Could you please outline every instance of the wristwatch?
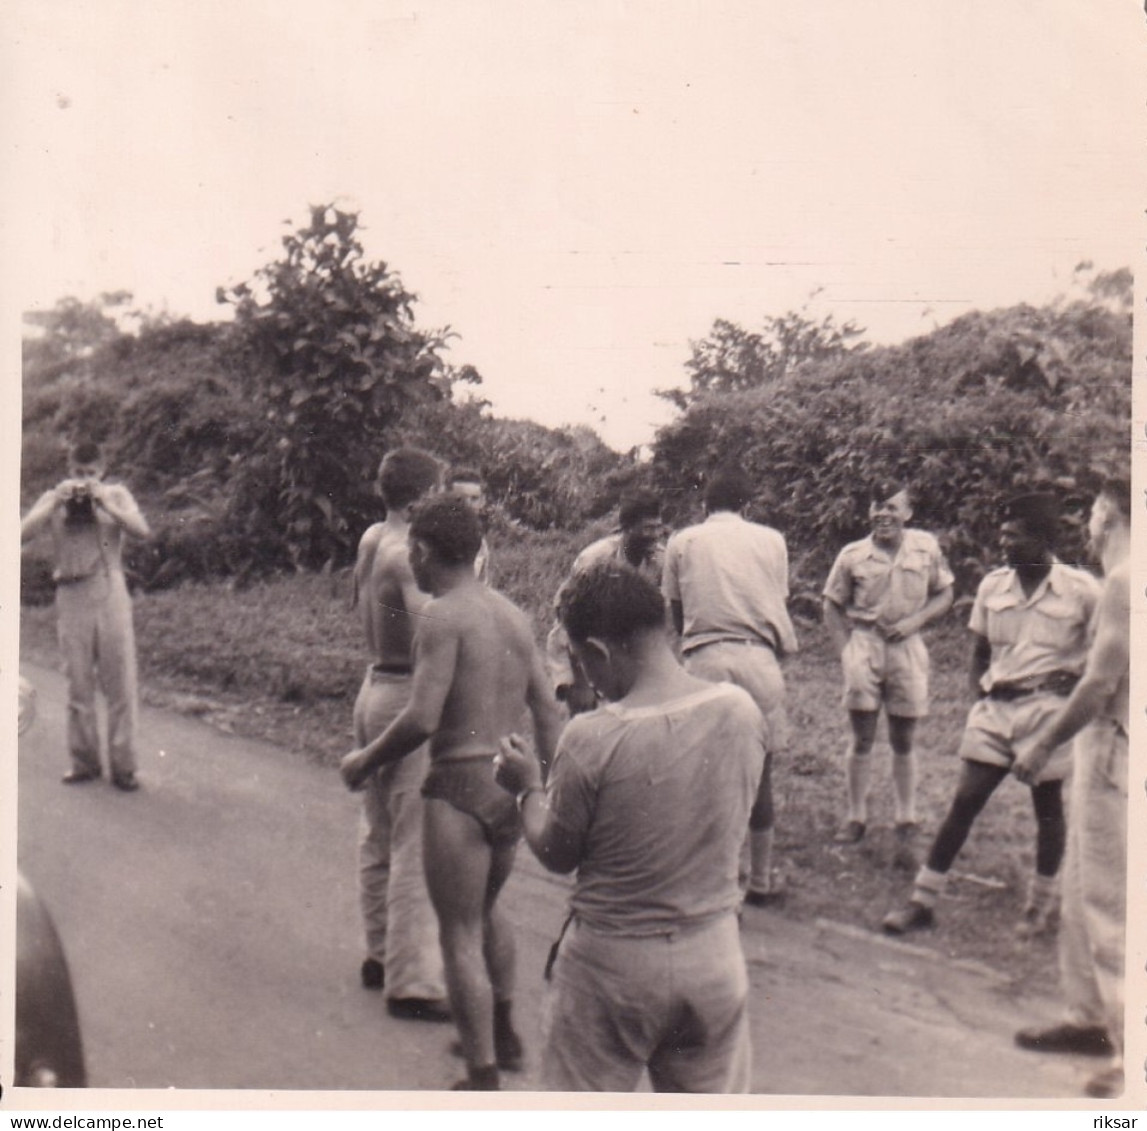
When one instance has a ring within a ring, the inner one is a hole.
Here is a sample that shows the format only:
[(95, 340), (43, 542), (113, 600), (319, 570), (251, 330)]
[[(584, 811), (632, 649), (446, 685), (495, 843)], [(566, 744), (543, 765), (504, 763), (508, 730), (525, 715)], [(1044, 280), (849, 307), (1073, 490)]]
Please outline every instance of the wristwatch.
[(516, 804), (520, 813), (522, 811), (526, 800), (530, 794), (536, 792), (545, 794), (545, 790), (543, 786), (539, 785), (531, 785), (520, 791), (516, 796)]

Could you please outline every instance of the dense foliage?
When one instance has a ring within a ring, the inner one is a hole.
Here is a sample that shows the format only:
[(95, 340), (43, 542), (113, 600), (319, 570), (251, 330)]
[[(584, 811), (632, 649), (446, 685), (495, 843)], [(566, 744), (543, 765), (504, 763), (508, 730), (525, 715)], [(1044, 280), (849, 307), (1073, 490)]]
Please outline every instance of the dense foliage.
[[(732, 459), (756, 476), (756, 513), (784, 530), (800, 564), (798, 582), (815, 589), (840, 545), (867, 532), (867, 489), (874, 477), (892, 476), (911, 482), (917, 494), (916, 522), (940, 535), (965, 590), (997, 559), (996, 507), (1005, 495), (1028, 487), (1053, 489), (1076, 508), (1069, 518), (1079, 530), (1082, 507), (1095, 475), (1128, 470), (1130, 455), (1131, 319), (1125, 303), (1105, 303), (1091, 298), (1038, 309), (1026, 306), (964, 316), (944, 328), (901, 345), (867, 349), (800, 366), (768, 384), (748, 391), (698, 397), (681, 417), (659, 434), (655, 449), (655, 478), (674, 486), (678, 499), (694, 500), (706, 474)], [(1067, 558), (1081, 556), (1081, 538), (1069, 534), (1061, 550)]]
[[(530, 422), (497, 419), (482, 399), (455, 397), (455, 390), (482, 382), (472, 366), (451, 367), (443, 358), (449, 331), (424, 332), (414, 322), (415, 298), (386, 265), (365, 260), (356, 216), (329, 206), (312, 209), (308, 224), (283, 238), (283, 255), (247, 282), (217, 295), (234, 309), (234, 321), (203, 325), (131, 312), (129, 294), (116, 293), (86, 304), (67, 297), (50, 310), (29, 315), (24, 351), (23, 505), (63, 475), (66, 441), (85, 435), (105, 443), (111, 469), (131, 482), (156, 532), (149, 544), (130, 546), (130, 567), (137, 583), (149, 588), (219, 575), (246, 579), (283, 567), (340, 566), (351, 560), (360, 532), (381, 514), (372, 483), (380, 456), (400, 443), (424, 446), (449, 463), (478, 467), (501, 519), (537, 529), (576, 528), (612, 507), (635, 462), (612, 451), (588, 428), (550, 429)], [(44, 555), (25, 555), (29, 593), (50, 596)]]
[[(973, 314), (898, 346), (871, 347), (858, 327), (798, 311), (764, 319), (755, 331), (718, 318), (709, 336), (692, 344), (687, 387), (663, 394), (683, 408), (678, 419), (658, 434), (651, 464), (612, 451), (587, 427), (552, 429), (527, 421), (497, 418), (476, 394), (481, 375), (445, 361), (450, 332), (419, 329), (413, 316), (416, 300), (387, 265), (365, 259), (357, 215), (322, 205), (283, 239), (283, 253), (245, 284), (218, 292), (234, 321), (200, 324), (133, 311), (123, 291), (86, 304), (71, 298), (27, 317), (24, 359), (23, 506), (64, 472), (64, 441), (86, 434), (106, 444), (110, 464), (137, 492), (156, 534), (148, 544), (131, 546), (130, 569), (145, 589), (220, 576), (245, 580), (279, 569), (346, 565), (362, 530), (382, 512), (372, 484), (380, 456), (399, 443), (426, 447), (448, 463), (477, 467), (485, 478), (498, 530), (576, 531), (610, 513), (627, 486), (646, 485), (662, 490), (674, 526), (698, 517), (700, 484), (717, 467), (731, 461), (749, 469), (758, 483), (754, 514), (784, 530), (794, 557), (796, 590), (815, 594), (838, 547), (866, 531), (866, 486), (875, 475), (905, 477), (917, 488), (916, 522), (942, 536), (965, 592), (997, 556), (994, 510), (1001, 497), (1024, 486), (1052, 486), (1080, 511), (1095, 471), (1125, 470), (1130, 460), (1131, 272), (1085, 273), (1075, 299)], [(45, 555), (25, 554), (27, 591), (50, 597)], [(1078, 559), (1081, 539), (1068, 537), (1063, 555)]]

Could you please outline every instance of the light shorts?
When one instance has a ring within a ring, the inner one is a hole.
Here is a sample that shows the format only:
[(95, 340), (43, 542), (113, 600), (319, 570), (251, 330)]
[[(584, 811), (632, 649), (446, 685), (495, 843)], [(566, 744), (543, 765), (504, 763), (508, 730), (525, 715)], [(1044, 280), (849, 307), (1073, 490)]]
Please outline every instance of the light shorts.
[(929, 656), (922, 637), (918, 633), (902, 641), (889, 642), (873, 630), (854, 628), (842, 653), (841, 660), (844, 679), (844, 706), (851, 711), (876, 712), (883, 706), (888, 714), (905, 718), (919, 718), (928, 715)]
[(696, 677), (713, 682), (728, 682), (745, 689), (753, 699), (765, 719), (768, 749), (771, 753), (784, 748), (787, 740), (787, 717), (785, 707), (785, 685), (780, 665), (771, 647), (740, 641), (720, 641), (685, 652), (682, 662), (685, 670)]
[[(986, 697), (976, 702), (969, 713), (959, 749), (960, 757), (966, 760), (1010, 769), (1017, 755), (1030, 747), (1046, 722), (1063, 708), (1066, 699), (1048, 692), (1038, 692), (1013, 701), (996, 700)], [(1072, 746), (1070, 742), (1058, 747), (1037, 779), (1037, 783), (1065, 780), (1070, 770)]]
[(740, 941), (737, 917), (732, 912), (705, 926), (645, 937), (629, 937), (598, 933), (574, 919), (562, 940), (543, 1001), (543, 1087), (555, 1091), (634, 1092), (647, 1066), (655, 1091), (746, 1094), (751, 1084), (751, 1054), (748, 1009), (748, 975)]

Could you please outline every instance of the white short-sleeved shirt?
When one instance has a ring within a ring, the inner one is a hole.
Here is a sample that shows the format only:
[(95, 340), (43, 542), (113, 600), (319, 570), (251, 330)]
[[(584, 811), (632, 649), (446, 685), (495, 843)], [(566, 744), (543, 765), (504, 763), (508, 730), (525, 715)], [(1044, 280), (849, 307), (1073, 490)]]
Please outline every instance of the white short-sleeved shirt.
[(871, 536), (849, 544), (840, 551), (824, 587), (823, 595), (843, 610), (852, 623), (890, 625), (921, 610), (930, 598), (952, 585), (954, 578), (936, 538), (928, 532), (910, 528), (904, 530), (901, 543), (896, 553), (890, 553), (877, 545)]
[(704, 522), (676, 532), (667, 543), (662, 588), (667, 600), (681, 603), (683, 616), (682, 651), (684, 655), (705, 645), (730, 639), (765, 643), (781, 655), (798, 651), (798, 642), (785, 604), (789, 593), (787, 548), (783, 536), (772, 528), (748, 521), (733, 512), (722, 511), (709, 515)]
[(738, 869), (741, 845), (764, 765), (766, 736), (763, 718), (747, 692), (730, 684), (715, 684), (666, 703), (637, 709), (610, 704), (572, 719), (561, 736), (547, 787), (551, 817), (580, 840), (583, 847), (570, 909), (592, 929), (637, 937), (702, 923), (739, 906)]
[(991, 664), (980, 680), (985, 692), (997, 684), (1022, 682), (1060, 671), (1083, 673), (1092, 634), (1092, 621), (1101, 593), (1100, 582), (1087, 571), (1057, 562), (1029, 598), (1024, 592), (1014, 568), (1004, 566), (989, 573), (980, 583), (969, 621), (970, 630), (987, 639), (991, 647)]

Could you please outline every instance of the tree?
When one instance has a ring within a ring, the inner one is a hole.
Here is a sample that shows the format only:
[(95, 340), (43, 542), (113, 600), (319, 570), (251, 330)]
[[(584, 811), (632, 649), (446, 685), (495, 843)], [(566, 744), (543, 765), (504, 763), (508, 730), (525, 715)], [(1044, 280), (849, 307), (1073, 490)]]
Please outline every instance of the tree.
[(263, 412), (267, 428), (234, 481), (233, 519), (258, 535), (268, 557), (309, 567), (350, 558), (360, 529), (378, 508), (370, 489), (381, 450), (403, 412), (423, 403), (449, 399), (453, 380), (473, 380), (474, 370), (449, 371), (439, 356), (450, 332), (425, 332), (414, 326), (414, 297), (384, 262), (367, 262), (359, 235), (358, 214), (323, 205), (312, 207), (309, 224), (283, 237), (283, 256), (257, 272), (253, 281), (217, 293), (218, 301), (234, 305), (236, 342), (243, 355), (249, 393)]
[(806, 363), (824, 361), (866, 348), (866, 344), (858, 340), (866, 331), (851, 321), (839, 325), (831, 313), (817, 322), (806, 315), (807, 307), (777, 317), (765, 316), (760, 332), (749, 331), (725, 319), (716, 319), (708, 336), (690, 343), (691, 355), (685, 366), (689, 376), (689, 389), (662, 390), (657, 394), (684, 410), (705, 394), (743, 391), (772, 383)]

